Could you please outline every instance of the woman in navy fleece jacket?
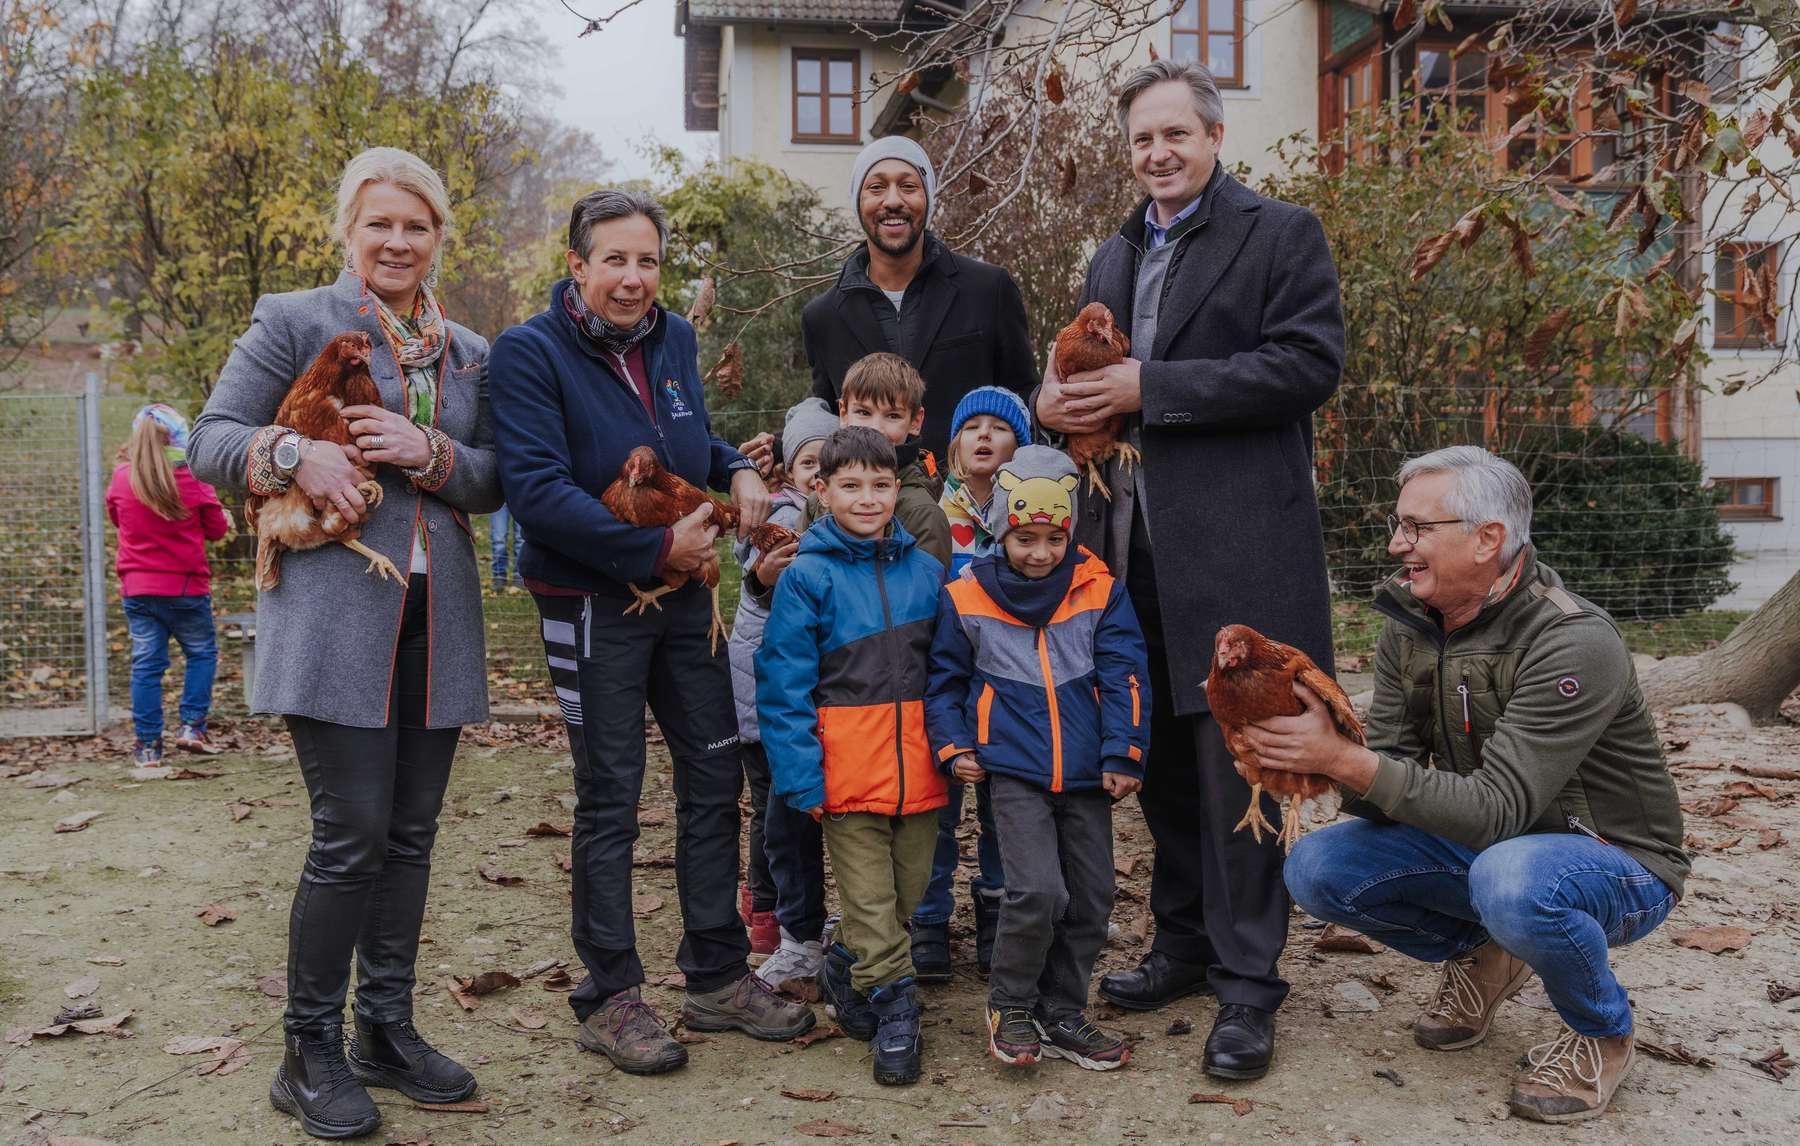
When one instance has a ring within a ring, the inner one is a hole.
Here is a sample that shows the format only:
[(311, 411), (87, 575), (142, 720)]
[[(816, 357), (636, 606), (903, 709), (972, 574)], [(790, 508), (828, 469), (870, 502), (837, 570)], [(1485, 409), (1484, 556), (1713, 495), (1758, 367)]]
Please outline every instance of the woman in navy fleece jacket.
[(644, 972), (636, 951), (631, 908), (632, 847), (645, 762), (644, 705), (651, 705), (673, 758), (680, 837), (676, 869), (685, 933), (676, 960), (688, 983), (682, 1018), (696, 1030), (733, 1027), (767, 1039), (793, 1038), (813, 1025), (808, 1008), (780, 1000), (747, 969), (747, 935), (735, 907), (741, 777), (735, 711), (725, 650), (710, 648), (710, 594), (695, 582), (660, 599), (660, 606), (627, 616), (631, 581), (650, 589), (663, 570), (692, 570), (710, 553), (717, 533), (703, 508), (670, 528), (637, 528), (615, 518), (599, 500), (632, 449), (648, 444), (668, 469), (696, 485), (729, 490), (748, 528), (766, 517), (769, 497), (751, 462), (712, 433), (703, 400), (693, 327), (654, 303), (667, 230), (660, 205), (647, 196), (609, 189), (584, 196), (571, 212), (569, 277), (552, 288), (548, 309), (499, 336), (488, 359), (501, 486), (525, 537), (519, 572), (538, 603), (550, 673), (574, 754), (577, 805), (573, 833), (573, 938), (589, 977), (571, 996), (582, 1045), (634, 1073), (655, 1073), (684, 1064), (687, 1053), (638, 995)]

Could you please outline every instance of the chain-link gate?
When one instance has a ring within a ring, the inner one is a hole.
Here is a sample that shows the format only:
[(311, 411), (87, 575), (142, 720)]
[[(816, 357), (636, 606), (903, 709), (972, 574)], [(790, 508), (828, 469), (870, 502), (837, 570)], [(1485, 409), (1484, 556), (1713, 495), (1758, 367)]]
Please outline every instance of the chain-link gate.
[(105, 605), (107, 583), (103, 497), (106, 468), (101, 453), (99, 377), (89, 373), (83, 394), (0, 395), (0, 698), (0, 736), (49, 735), (99, 731), (107, 717)]

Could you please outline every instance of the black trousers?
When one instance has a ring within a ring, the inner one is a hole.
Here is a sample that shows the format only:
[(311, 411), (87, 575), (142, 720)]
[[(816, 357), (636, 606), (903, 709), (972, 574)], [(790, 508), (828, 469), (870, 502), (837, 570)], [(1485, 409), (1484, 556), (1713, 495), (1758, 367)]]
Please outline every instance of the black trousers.
[(751, 911), (772, 913), (777, 907), (777, 892), (766, 850), (766, 826), (768, 822), (771, 777), (769, 764), (761, 742), (746, 742), (741, 745), (742, 764), (751, 799), (752, 813), (748, 835), (745, 881), (751, 896)]
[(747, 975), (748, 936), (736, 909), (742, 768), (726, 649), (709, 650), (710, 601), (706, 590), (693, 585), (661, 598), (662, 610), (624, 616), (625, 602), (607, 597), (537, 597), (550, 673), (569, 734), (577, 799), (572, 844), (572, 939), (589, 976), (569, 998), (579, 1020), (587, 1018), (611, 996), (644, 981), (632, 916), (633, 848), (639, 833), (637, 813), (646, 763), (644, 706), (653, 712), (672, 756), (677, 818), (676, 878), (685, 931), (675, 958), (691, 992), (712, 991)]
[[(1204, 964), (1219, 1001), (1275, 1011), (1287, 997), (1288, 983), (1278, 974), (1277, 961), (1286, 943), (1290, 903), (1283, 877), (1284, 852), (1270, 833), (1259, 845), (1249, 831), (1232, 830), (1249, 805), (1250, 787), (1237, 773), (1220, 731), (1209, 713), (1177, 715), (1172, 707), (1167, 649), (1148, 556), (1134, 552), (1128, 568), (1128, 588), (1148, 644), (1152, 694), (1151, 739), (1139, 801), (1155, 844), (1150, 903), (1157, 926), (1152, 948), (1188, 963)], [(1272, 824), (1280, 825), (1279, 804), (1265, 795), (1262, 805)], [(1183, 634), (1184, 639), (1211, 641), (1213, 634)]]
[(312, 840), (291, 908), (285, 1026), (291, 1032), (342, 1021), (353, 951), (357, 968), (356, 1014), (374, 1022), (410, 1019), (416, 960), (438, 818), (460, 730), (425, 728), (428, 657), (428, 581), (424, 574), (409, 579), (389, 697), (389, 723), (381, 729), (356, 728), (301, 716), (286, 717), (311, 803)]

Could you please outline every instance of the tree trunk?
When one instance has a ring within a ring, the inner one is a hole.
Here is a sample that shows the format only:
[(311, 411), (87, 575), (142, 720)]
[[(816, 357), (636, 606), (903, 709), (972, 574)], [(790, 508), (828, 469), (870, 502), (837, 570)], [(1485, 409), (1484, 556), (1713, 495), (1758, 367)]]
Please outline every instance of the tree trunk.
[(1651, 708), (1666, 708), (1684, 704), (1732, 702), (1742, 706), (1759, 724), (1777, 720), (1782, 702), (1800, 686), (1800, 571), (1764, 604), (1741, 623), (1715, 648), (1701, 654), (1664, 660), (1643, 673), (1642, 685)]

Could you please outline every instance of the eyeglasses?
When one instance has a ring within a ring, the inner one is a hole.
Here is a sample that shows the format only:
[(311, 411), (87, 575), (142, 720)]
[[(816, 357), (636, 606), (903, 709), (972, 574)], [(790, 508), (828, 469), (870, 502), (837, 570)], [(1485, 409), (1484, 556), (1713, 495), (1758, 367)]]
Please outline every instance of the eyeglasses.
[(1390, 538), (1397, 530), (1408, 544), (1417, 544), (1421, 530), (1440, 525), (1461, 523), (1464, 519), (1445, 519), (1434, 521), (1414, 521), (1410, 519), (1399, 518), (1390, 513), (1385, 518)]

